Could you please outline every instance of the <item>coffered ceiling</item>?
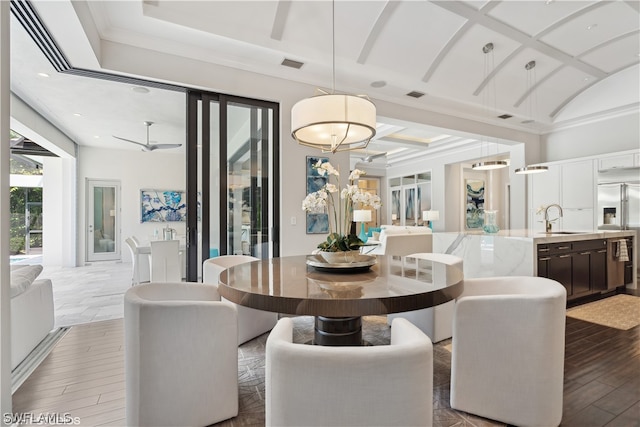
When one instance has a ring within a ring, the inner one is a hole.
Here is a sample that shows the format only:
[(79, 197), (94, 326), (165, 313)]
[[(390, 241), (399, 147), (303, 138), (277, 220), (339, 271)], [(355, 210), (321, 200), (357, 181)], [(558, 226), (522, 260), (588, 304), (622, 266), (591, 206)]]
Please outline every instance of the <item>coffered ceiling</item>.
[[(639, 109), (640, 11), (639, 1), (417, 1), (261, 1), (35, 1), (31, 3), (73, 67), (101, 70), (101, 46), (110, 42), (183, 58), (189, 58), (331, 89), (333, 68), (332, 41), (335, 41), (335, 91), (367, 95), (372, 99), (535, 133)], [(184, 138), (184, 94), (153, 89), (147, 95), (133, 91), (131, 86), (57, 73), (12, 18), (12, 89), (79, 144), (133, 148), (108, 136), (112, 134), (144, 141), (144, 119), (158, 122), (156, 130), (170, 140), (157, 142), (171, 143), (173, 139)], [(353, 153), (356, 158), (383, 152), (397, 153), (373, 159), (376, 163), (467, 143), (474, 139), (424, 126), (381, 118), (377, 138), (366, 153)], [(282, 65), (285, 59), (303, 64), (298, 69)], [(484, 54), (482, 48), (488, 42), (495, 46), (491, 54)], [(83, 121), (69, 112), (88, 111)], [(524, 65), (535, 60), (536, 67), (528, 73)], [(39, 77), (38, 72), (50, 74), (49, 78)], [(407, 95), (412, 92), (423, 95), (417, 98)], [(87, 100), (86, 93), (96, 94)]]

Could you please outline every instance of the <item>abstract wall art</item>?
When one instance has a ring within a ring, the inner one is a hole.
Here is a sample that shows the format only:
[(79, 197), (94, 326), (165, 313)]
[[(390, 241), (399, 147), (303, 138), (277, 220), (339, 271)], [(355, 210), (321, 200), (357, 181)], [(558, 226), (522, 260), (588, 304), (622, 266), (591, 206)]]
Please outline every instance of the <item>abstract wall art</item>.
[(465, 225), (467, 229), (482, 229), (484, 222), (484, 200), (485, 184), (483, 180), (471, 179), (465, 180), (466, 190), (466, 208)]
[(186, 221), (186, 192), (182, 191), (164, 190), (149, 190), (143, 189), (141, 192), (141, 222), (175, 222)]

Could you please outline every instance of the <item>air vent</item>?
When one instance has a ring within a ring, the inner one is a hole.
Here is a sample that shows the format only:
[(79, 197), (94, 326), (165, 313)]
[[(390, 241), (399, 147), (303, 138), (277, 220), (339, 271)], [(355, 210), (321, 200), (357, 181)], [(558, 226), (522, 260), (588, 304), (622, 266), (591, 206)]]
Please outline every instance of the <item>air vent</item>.
[(514, 116), (508, 114), (504, 114), (497, 117), (503, 119), (508, 119)]
[(285, 58), (282, 62), (281, 65), (297, 69), (300, 69), (304, 64), (304, 63), (297, 61)]
[(406, 95), (411, 97), (418, 98), (419, 98), (425, 95), (426, 94), (418, 91), (412, 91), (406, 94)]

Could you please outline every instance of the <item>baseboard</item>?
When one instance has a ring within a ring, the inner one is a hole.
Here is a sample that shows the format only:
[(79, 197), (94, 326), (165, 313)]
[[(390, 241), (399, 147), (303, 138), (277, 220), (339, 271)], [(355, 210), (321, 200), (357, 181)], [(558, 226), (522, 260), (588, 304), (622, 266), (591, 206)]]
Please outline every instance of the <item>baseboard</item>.
[(11, 376), (12, 383), (11, 386), (11, 393), (13, 394), (17, 390), (53, 349), (55, 345), (68, 331), (71, 327), (61, 327), (50, 332), (18, 366), (12, 371)]

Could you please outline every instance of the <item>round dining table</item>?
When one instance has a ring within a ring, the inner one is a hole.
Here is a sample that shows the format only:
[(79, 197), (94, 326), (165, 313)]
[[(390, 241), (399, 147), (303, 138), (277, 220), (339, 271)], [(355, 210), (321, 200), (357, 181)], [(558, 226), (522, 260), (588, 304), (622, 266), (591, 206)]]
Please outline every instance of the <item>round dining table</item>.
[(451, 301), (460, 295), (463, 289), (463, 271), (457, 266), (434, 260), (386, 255), (372, 256), (374, 264), (365, 268), (317, 268), (313, 255), (263, 259), (236, 265), (225, 270), (220, 274), (218, 290), (222, 297), (240, 305), (262, 310), (293, 315), (315, 315), (314, 345), (362, 345), (362, 316), (373, 315), (382, 315), (428, 308)]

